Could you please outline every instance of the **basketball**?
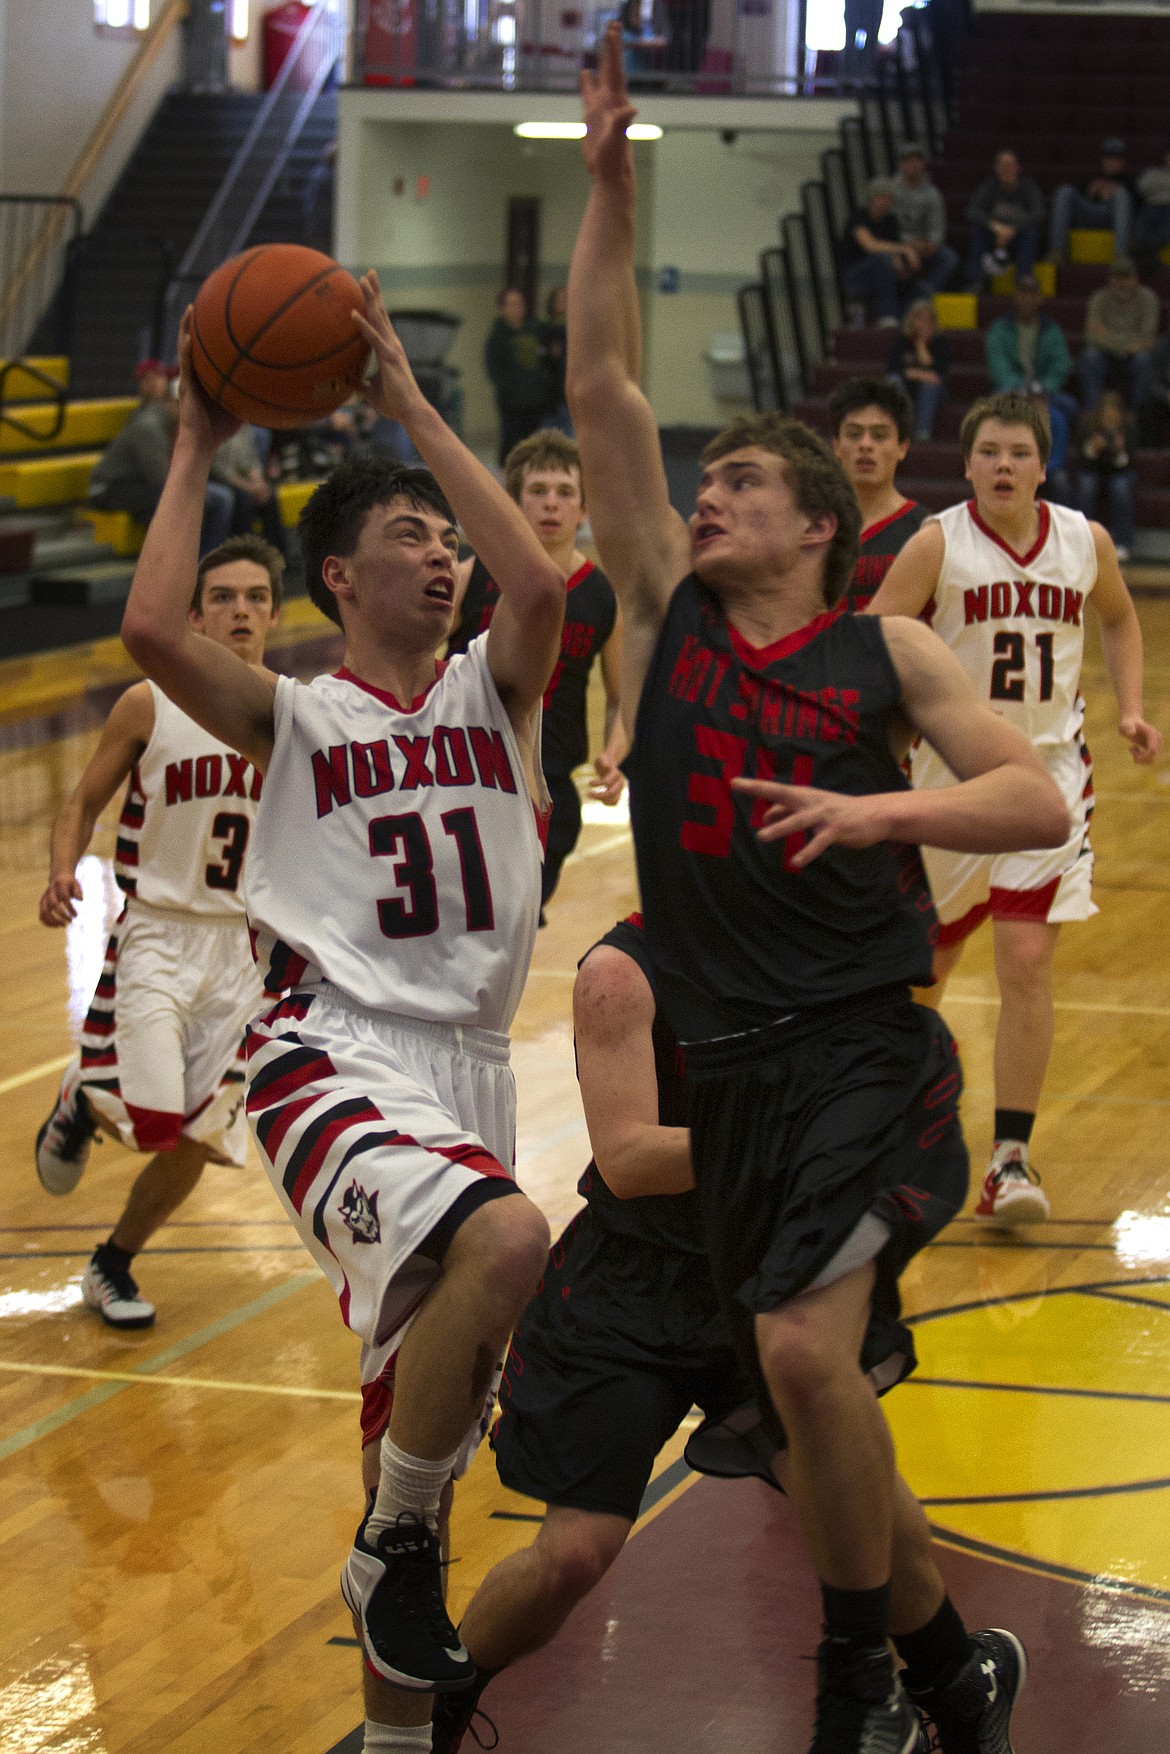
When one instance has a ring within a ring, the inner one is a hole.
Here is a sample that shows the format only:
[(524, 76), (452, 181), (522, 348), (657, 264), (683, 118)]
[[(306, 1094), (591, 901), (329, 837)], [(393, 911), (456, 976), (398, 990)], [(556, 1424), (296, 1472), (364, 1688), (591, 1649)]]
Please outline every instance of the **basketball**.
[(211, 274), (198, 291), (193, 312), (193, 365), (202, 386), (214, 402), (240, 420), (271, 428), (292, 428), (329, 415), (359, 388), (370, 348), (353, 324), (352, 312), (363, 308), (360, 290), (354, 278), (327, 255), (297, 244), (265, 244), (229, 259)]

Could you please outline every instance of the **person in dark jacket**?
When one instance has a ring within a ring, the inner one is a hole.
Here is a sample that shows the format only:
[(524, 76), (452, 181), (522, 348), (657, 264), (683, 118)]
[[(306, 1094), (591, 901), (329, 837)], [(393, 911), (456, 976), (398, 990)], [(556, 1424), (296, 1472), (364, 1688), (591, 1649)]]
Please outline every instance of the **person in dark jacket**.
[(1089, 519), (1097, 516), (1098, 499), (1104, 500), (1103, 519), (1115, 545), (1119, 562), (1129, 559), (1136, 529), (1134, 448), (1136, 443), (1136, 424), (1119, 392), (1106, 390), (1101, 396), (1095, 408), (1082, 414), (1076, 428), (1074, 441), (1078, 507)]
[(1062, 328), (1055, 320), (1041, 313), (1045, 295), (1035, 275), (1017, 275), (1014, 310), (995, 320), (985, 334), (986, 361), (994, 391), (1020, 390), (1045, 400), (1052, 431), (1052, 449), (1047, 470), (1045, 497), (1058, 503), (1070, 503), (1066, 465), (1071, 425), (1078, 412), (1078, 402), (1065, 388), (1072, 372), (1072, 360)]
[(914, 441), (926, 441), (932, 437), (937, 414), (946, 392), (946, 382), (950, 367), (950, 345), (946, 336), (939, 333), (933, 301), (927, 297), (912, 302), (892, 344), (887, 366), (890, 376), (902, 384), (915, 406)]
[[(102, 454), (91, 473), (87, 496), (88, 505), (95, 510), (127, 512), (142, 527), (149, 524), (159, 503), (169, 467), (180, 407), (173, 394), (174, 372), (156, 360), (143, 360), (136, 373), (141, 401)], [(219, 546), (230, 533), (235, 499), (229, 486), (211, 480), (206, 488), (204, 516), (200, 540), (200, 556)]]
[(1103, 142), (1099, 166), (1081, 185), (1063, 184), (1058, 187), (1053, 200), (1049, 248), (1050, 258), (1059, 265), (1067, 259), (1070, 227), (1078, 226), (1112, 230), (1115, 254), (1123, 255), (1128, 251), (1134, 214), (1138, 201), (1135, 179), (1127, 169), (1125, 141), (1113, 135)]
[(520, 289), (510, 286), (499, 295), (499, 313), (485, 342), (485, 366), (494, 388), (500, 423), (499, 461), (501, 465), (514, 446), (543, 424), (551, 409), (552, 385), (546, 361), (542, 325), (528, 314), (526, 298)]
[(874, 178), (869, 185), (866, 206), (854, 212), (847, 223), (840, 247), (841, 283), (846, 300), (854, 309), (853, 315), (876, 322), (881, 327), (896, 327), (903, 293), (909, 291), (918, 268), (918, 259), (911, 247), (902, 242), (898, 223), (893, 213), (890, 179)]
[(978, 291), (985, 279), (1004, 272), (1014, 263), (1018, 274), (1030, 274), (1035, 266), (1045, 209), (1043, 195), (1035, 181), (1022, 175), (1019, 158), (1013, 149), (1003, 147), (994, 158), (991, 176), (979, 185), (965, 213), (970, 227), (967, 276), (970, 287)]

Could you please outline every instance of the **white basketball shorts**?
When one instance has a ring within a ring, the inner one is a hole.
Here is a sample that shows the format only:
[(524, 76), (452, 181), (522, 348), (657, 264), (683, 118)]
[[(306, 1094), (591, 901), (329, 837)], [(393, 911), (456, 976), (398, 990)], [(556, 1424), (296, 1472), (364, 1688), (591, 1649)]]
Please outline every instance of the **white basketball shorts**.
[(246, 1162), (247, 1126), (244, 1114), (244, 1032), (262, 999), (243, 915), (199, 916), (155, 909), (131, 899), (110, 935), (103, 969), (80, 1036), (82, 1083), (92, 1107), (130, 1149), (155, 1152), (175, 1148), (181, 1136), (205, 1144), (213, 1161), (239, 1166)]
[[(940, 947), (961, 942), (985, 920), (1032, 920), (1054, 924), (1083, 920), (1098, 912), (1091, 895), (1093, 860), (1089, 829), (1093, 807), (1092, 763), (1087, 746), (1079, 738), (1075, 743), (1037, 746), (1037, 751), (1058, 786), (1071, 815), (1069, 838), (1060, 847), (993, 855), (957, 853), (923, 846), (922, 854), (940, 926), (938, 941)], [(954, 778), (934, 751), (924, 745), (914, 752), (914, 786), (936, 787), (954, 783)]]
[(396, 1358), (410, 1321), (439, 1275), (439, 1262), (420, 1250), (455, 1203), (469, 1190), (514, 1190), (515, 1092), (506, 1034), (415, 1020), (365, 1008), (332, 986), (292, 993), (258, 1018), (248, 1032), (248, 1117), (269, 1177), (305, 1244), (337, 1292), (343, 1319), (362, 1342), (363, 1440), (379, 1438), (389, 1418)]

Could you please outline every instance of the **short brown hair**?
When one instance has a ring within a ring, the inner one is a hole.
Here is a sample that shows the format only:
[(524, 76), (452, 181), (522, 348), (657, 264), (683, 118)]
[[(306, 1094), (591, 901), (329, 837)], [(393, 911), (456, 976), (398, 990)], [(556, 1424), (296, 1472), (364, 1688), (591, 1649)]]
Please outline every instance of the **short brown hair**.
[(797, 508), (807, 516), (829, 513), (836, 518), (837, 527), (825, 553), (823, 584), (826, 602), (831, 606), (841, 598), (850, 582), (858, 556), (861, 516), (856, 497), (841, 464), (821, 438), (801, 422), (776, 413), (740, 417), (706, 445), (699, 458), (703, 467), (733, 452), (753, 445), (780, 456)]
[(281, 608), (282, 584), (286, 563), (283, 555), (271, 544), (255, 534), (240, 534), (229, 538), (203, 556), (199, 562), (191, 608), (201, 614), (203, 588), (207, 576), (211, 571), (240, 560), (252, 561), (264, 568), (268, 575), (274, 614)]
[(576, 441), (555, 428), (540, 428), (527, 436), (511, 449), (504, 461), (505, 487), (510, 496), (519, 503), (525, 474), (531, 469), (552, 469), (568, 472), (575, 470), (583, 484), (579, 450)]
[(1035, 438), (1042, 464), (1047, 465), (1052, 449), (1051, 426), (1045, 400), (1019, 391), (1009, 390), (990, 395), (976, 402), (965, 415), (960, 430), (960, 440), (964, 464), (969, 463), (980, 426), (989, 420), (997, 420), (1004, 424), (1026, 426)]

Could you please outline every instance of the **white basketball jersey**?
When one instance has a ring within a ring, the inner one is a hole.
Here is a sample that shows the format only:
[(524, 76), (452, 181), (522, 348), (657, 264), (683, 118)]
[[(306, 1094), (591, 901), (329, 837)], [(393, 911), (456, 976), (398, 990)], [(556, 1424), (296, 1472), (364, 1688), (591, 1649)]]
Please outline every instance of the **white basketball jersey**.
[(977, 695), (1038, 745), (1069, 744), (1080, 734), (1085, 709), (1079, 690), (1084, 640), (1084, 605), (1096, 582), (1097, 562), (1091, 529), (1083, 513), (1038, 501), (1039, 535), (1029, 553), (1019, 556), (981, 520), (974, 501), (949, 508), (937, 517), (945, 537), (945, 554), (933, 602), (932, 628), (954, 652), (972, 679)]
[(114, 865), (116, 881), (126, 894), (153, 906), (204, 915), (243, 915), (242, 870), (261, 792), (262, 776), (247, 760), (210, 735), (169, 700), (152, 681), (154, 728), (144, 753), (132, 772), (118, 826)]
[(484, 634), (445, 666), (431, 688), (408, 707), (344, 670), (306, 685), (281, 677), (275, 698), (275, 741), (248, 865), (247, 908), (266, 992), (327, 982), (365, 1006), (417, 1019), (507, 1031), (523, 990), (539, 917), (541, 851), (536, 818), (515, 733), (489, 672)]

